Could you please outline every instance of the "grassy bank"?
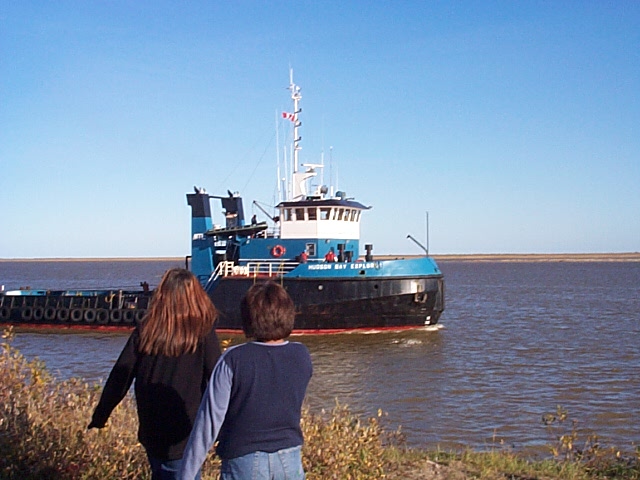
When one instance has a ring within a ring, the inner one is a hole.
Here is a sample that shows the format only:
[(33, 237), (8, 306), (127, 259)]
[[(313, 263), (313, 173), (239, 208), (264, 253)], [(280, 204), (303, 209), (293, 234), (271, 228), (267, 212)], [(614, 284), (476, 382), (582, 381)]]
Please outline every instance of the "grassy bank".
[[(106, 428), (101, 430), (85, 430), (100, 393), (100, 387), (77, 379), (56, 381), (39, 361), (27, 361), (11, 344), (12, 331), (4, 332), (0, 354), (0, 479), (32, 480), (39, 479), (149, 479), (146, 457), (136, 438), (137, 418), (133, 399), (128, 397), (114, 412)], [(582, 442), (568, 420), (567, 413), (561, 409), (545, 418), (547, 432), (551, 435), (550, 459), (542, 461), (531, 461), (498, 445), (489, 452), (452, 452), (411, 450), (403, 447), (400, 432), (383, 432), (376, 417), (363, 420), (351, 414), (346, 406), (337, 405), (331, 412), (304, 412), (302, 424), (305, 438), (303, 458), (308, 480), (333, 479), (414, 479), (594, 479), (599, 478), (640, 479), (638, 453), (625, 455), (612, 448), (602, 448), (594, 437)], [(215, 457), (211, 456), (204, 466), (203, 479), (216, 479), (219, 465)]]

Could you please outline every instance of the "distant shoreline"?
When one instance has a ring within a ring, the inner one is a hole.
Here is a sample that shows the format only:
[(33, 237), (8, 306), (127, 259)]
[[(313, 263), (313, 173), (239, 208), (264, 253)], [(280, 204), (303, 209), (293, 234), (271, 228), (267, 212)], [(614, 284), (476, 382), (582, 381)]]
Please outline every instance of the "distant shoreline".
[(462, 255), (449, 255), (433, 256), (439, 261), (446, 261), (450, 260), (461, 261), (477, 261), (475, 262), (490, 261), (519, 262), (640, 262), (640, 253), (615, 253), (581, 254), (514, 254)]
[[(433, 254), (432, 257), (439, 262), (455, 261), (476, 262), (640, 262), (640, 252), (632, 252), (628, 253), (595, 253), (573, 254)], [(129, 257), (95, 258), (89, 257), (85, 258), (19, 258), (11, 259), (0, 258), (0, 262), (85, 262), (89, 261), (102, 262), (156, 261), (179, 262), (184, 265), (185, 257)], [(422, 255), (396, 254), (398, 255), (374, 255), (374, 259), (382, 260), (402, 258), (416, 258)]]
[[(640, 262), (640, 252), (632, 253), (599, 253), (577, 254), (455, 254), (431, 255), (438, 262), (456, 261), (475, 262)], [(389, 258), (398, 258), (393, 256), (389, 256)]]

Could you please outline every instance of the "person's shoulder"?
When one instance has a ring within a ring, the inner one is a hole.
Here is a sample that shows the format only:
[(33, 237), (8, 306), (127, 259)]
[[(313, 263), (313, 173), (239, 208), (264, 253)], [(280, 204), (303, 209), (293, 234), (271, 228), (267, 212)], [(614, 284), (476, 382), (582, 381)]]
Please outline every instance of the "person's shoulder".
[(300, 367), (301, 371), (307, 372), (309, 376), (312, 374), (313, 368), (312, 363), (312, 359), (308, 347), (302, 343), (298, 342), (289, 342), (288, 344), (290, 361), (292, 361)]
[(250, 343), (242, 343), (240, 344), (228, 347), (222, 354), (221, 359), (227, 359), (240, 357), (247, 354), (247, 350)]
[(217, 342), (218, 340), (218, 336), (216, 331), (215, 326), (212, 326), (208, 333), (205, 335), (205, 339), (209, 340), (213, 340), (214, 338)]
[(308, 347), (304, 344), (300, 342), (290, 341), (289, 341), (287, 345), (289, 348), (297, 351), (309, 353)]
[(141, 326), (136, 326), (131, 333), (128, 341), (137, 347), (139, 344), (141, 337)]

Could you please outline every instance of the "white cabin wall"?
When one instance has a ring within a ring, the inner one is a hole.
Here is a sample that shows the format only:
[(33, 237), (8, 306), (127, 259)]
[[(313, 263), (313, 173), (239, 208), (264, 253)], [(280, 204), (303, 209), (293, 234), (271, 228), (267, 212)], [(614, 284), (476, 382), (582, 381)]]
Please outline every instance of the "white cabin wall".
[(359, 240), (360, 236), (360, 229), (359, 223), (355, 222), (335, 221), (318, 221), (318, 238), (352, 239)]
[(281, 238), (286, 239), (305, 239), (309, 238), (332, 239), (342, 239), (359, 240), (360, 236), (360, 232), (359, 223), (355, 222), (337, 221), (332, 220), (312, 221), (283, 221), (281, 224)]

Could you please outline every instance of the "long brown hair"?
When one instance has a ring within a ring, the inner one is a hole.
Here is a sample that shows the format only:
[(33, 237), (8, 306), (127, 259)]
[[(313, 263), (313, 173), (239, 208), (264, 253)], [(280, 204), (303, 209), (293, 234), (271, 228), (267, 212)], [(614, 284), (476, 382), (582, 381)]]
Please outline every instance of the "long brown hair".
[(241, 314), (245, 336), (260, 341), (280, 340), (288, 337), (293, 330), (295, 315), (295, 307), (294, 303), (285, 289), (276, 283), (272, 282), (253, 284), (241, 301)]
[(209, 333), (218, 316), (217, 310), (195, 276), (189, 270), (174, 268), (166, 271), (159, 285), (155, 290), (146, 315), (140, 330), (140, 338), (139, 351), (144, 354), (153, 355), (179, 356), (186, 353), (193, 353), (201, 340)]

